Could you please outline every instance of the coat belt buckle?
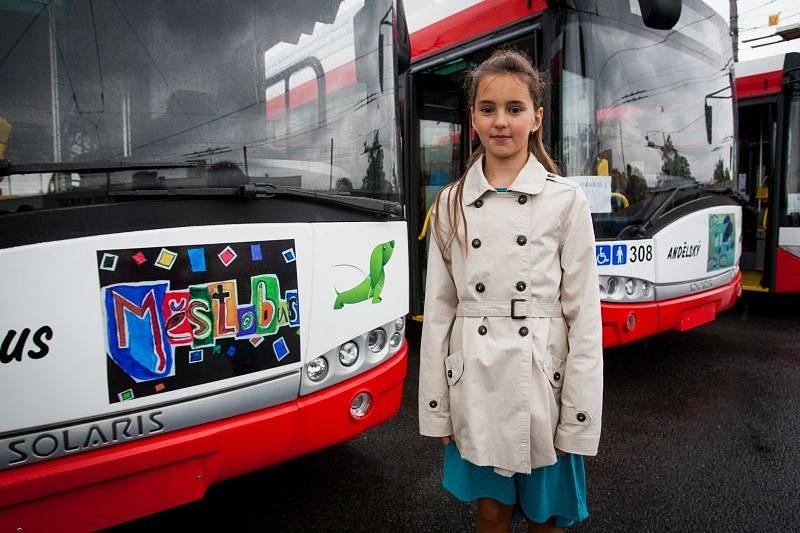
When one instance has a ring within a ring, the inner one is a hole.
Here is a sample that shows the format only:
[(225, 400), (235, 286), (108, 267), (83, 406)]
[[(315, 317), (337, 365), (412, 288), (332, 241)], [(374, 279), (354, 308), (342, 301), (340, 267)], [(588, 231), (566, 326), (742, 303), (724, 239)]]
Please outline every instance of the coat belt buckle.
[(524, 303), (527, 301), (524, 299), (511, 299), (511, 318), (514, 319), (523, 319), (527, 318), (526, 315), (517, 315), (515, 311), (515, 304), (518, 303)]

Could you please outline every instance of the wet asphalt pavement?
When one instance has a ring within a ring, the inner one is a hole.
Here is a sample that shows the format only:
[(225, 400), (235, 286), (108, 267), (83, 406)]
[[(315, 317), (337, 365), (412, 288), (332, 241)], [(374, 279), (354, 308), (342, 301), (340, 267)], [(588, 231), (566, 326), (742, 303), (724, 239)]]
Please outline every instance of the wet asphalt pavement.
[[(586, 459), (590, 518), (569, 531), (791, 531), (800, 529), (800, 300), (747, 295), (737, 308), (718, 317), (716, 322), (685, 333), (667, 333), (646, 342), (606, 351), (603, 433), (598, 457)], [(450, 532), (475, 530), (475, 512), (471, 505), (461, 504), (441, 489), (442, 447), (437, 440), (417, 436), (417, 342), (412, 333), (408, 375), (402, 408), (393, 420), (345, 444), (211, 487), (203, 500), (122, 526), (117, 531), (180, 529), (301, 532), (368, 531)], [(524, 531), (523, 523), (516, 523), (514, 531)]]

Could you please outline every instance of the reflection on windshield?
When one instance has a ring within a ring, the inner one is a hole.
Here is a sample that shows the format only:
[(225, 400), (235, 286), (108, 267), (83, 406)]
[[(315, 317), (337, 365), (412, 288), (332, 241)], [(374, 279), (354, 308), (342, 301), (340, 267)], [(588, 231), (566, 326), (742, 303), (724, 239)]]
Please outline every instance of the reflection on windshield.
[[(660, 191), (686, 185), (700, 184), (727, 187), (731, 180), (733, 117), (729, 78), (730, 53), (724, 45), (699, 44), (687, 38), (705, 32), (709, 35), (721, 35), (716, 17), (700, 17), (688, 22), (682, 19), (669, 36), (602, 17), (588, 17), (579, 21), (576, 14), (563, 27), (563, 68), (558, 79), (561, 120), (557, 151), (561, 153), (564, 173), (584, 185), (590, 175), (595, 197), (593, 209), (598, 237), (615, 236), (604, 232), (602, 220), (615, 220), (614, 229), (640, 223), (652, 212), (654, 201), (663, 200)], [(688, 10), (685, 17), (698, 17), (698, 13)]]
[(11, 0), (0, 4), (0, 158), (15, 166), (47, 163), (184, 164), (185, 168), (107, 173), (71, 172), (12, 175), (0, 180), (0, 194), (18, 196), (46, 193), (68, 193), (82, 188), (180, 187), (231, 186), (249, 181), (396, 199), (400, 189), (394, 170), (395, 133), (391, 2), (355, 0), (239, 1), (233, 7), (210, 0), (90, 1)]

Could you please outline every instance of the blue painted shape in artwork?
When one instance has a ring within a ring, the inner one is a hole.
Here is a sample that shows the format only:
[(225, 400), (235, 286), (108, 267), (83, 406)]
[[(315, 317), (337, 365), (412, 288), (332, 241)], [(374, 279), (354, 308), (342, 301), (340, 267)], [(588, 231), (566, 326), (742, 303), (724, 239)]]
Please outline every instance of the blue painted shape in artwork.
[(251, 257), (253, 261), (261, 261), (262, 259), (262, 253), (260, 244), (251, 244)]
[(239, 328), (235, 338), (247, 338), (253, 336), (256, 331), (257, 322), (254, 307), (253, 305), (244, 305), (238, 307), (237, 311)]
[(290, 263), (295, 261), (296, 259), (295, 253), (293, 248), (289, 248), (291, 249), (283, 250), (282, 254), (286, 263)]
[(274, 354), (279, 362), (284, 358), (290, 353), (287, 344), (282, 336), (272, 343)]
[(206, 265), (204, 252), (204, 248), (189, 248), (188, 251), (189, 258), (192, 272), (206, 272)]
[(300, 321), (299, 296), (297, 290), (285, 290), (285, 297), (289, 313), (289, 323), (290, 327), (300, 327)]
[(203, 350), (191, 350), (189, 353), (189, 362), (190, 364), (202, 362), (204, 357), (203, 356)]
[(233, 357), (236, 353), (236, 347), (234, 346), (229, 346), (226, 352), (226, 353), (229, 357)]
[[(138, 284), (118, 284), (104, 287), (102, 291), (106, 319), (108, 355), (122, 370), (137, 382), (149, 381), (174, 375), (174, 351), (168, 339), (163, 312), (163, 303), (165, 294), (169, 287), (169, 282), (157, 281), (152, 283)], [(117, 316), (121, 317), (121, 323), (117, 322)]]
[(596, 261), (598, 266), (610, 265), (612, 260), (611, 255), (611, 245), (596, 245)]
[(618, 245), (613, 245), (611, 254), (612, 260), (612, 265), (621, 265), (627, 263), (627, 244), (620, 244)]

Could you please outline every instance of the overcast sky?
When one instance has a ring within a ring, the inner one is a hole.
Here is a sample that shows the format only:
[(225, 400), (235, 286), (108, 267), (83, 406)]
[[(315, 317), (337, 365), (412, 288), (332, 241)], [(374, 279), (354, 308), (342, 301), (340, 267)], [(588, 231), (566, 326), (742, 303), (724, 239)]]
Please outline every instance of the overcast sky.
[[(739, 61), (743, 61), (790, 52), (800, 52), (800, 39), (795, 40), (757, 48), (750, 48), (751, 45), (775, 41), (777, 38), (766, 39), (749, 43), (742, 43), (741, 39), (749, 39), (773, 34), (776, 27), (768, 26), (768, 16), (780, 12), (778, 28), (800, 23), (800, 3), (796, 0), (738, 0), (737, 4), (738, 8), (740, 41), (739, 48)], [(709, 5), (716, 10), (729, 22), (730, 13), (730, 0), (705, 0)]]

